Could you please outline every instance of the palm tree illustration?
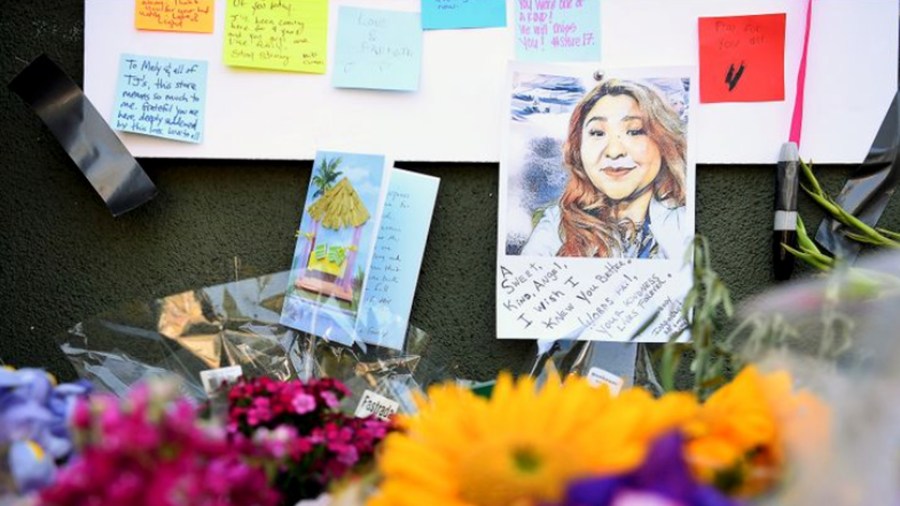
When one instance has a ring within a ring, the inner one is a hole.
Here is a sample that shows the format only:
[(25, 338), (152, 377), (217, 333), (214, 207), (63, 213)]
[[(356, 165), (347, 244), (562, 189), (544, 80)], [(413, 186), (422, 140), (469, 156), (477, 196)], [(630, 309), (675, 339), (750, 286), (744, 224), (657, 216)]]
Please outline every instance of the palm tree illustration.
[(340, 156), (329, 161), (327, 158), (323, 158), (320, 163), (317, 173), (313, 176), (312, 181), (313, 185), (317, 188), (313, 195), (314, 198), (322, 195), (333, 187), (337, 180), (343, 173), (337, 170), (342, 160)]

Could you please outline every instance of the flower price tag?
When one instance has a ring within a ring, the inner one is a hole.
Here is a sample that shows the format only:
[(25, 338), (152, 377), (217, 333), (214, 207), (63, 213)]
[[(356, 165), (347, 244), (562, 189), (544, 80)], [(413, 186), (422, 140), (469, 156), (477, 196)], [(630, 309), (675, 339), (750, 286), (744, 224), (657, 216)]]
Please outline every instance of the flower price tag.
[(237, 381), (242, 375), (242, 369), (240, 365), (235, 366), (206, 370), (200, 372), (201, 381), (205, 391), (209, 395), (211, 395), (221, 388), (223, 382), (231, 384)]
[(361, 418), (373, 415), (382, 420), (386, 420), (392, 415), (396, 413), (399, 409), (399, 403), (367, 389), (363, 395), (355, 411), (355, 416)]
[(624, 379), (605, 370), (597, 367), (594, 367), (589, 370), (587, 377), (590, 384), (595, 387), (599, 387), (601, 385), (606, 385), (613, 396), (617, 396), (624, 384)]

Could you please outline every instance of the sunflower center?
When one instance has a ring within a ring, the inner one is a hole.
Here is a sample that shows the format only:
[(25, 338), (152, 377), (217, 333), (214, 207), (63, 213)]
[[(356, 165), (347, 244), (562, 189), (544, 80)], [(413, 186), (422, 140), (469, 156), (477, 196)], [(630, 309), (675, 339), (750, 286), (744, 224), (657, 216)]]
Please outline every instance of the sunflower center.
[(514, 450), (512, 456), (514, 464), (518, 470), (524, 473), (531, 474), (537, 472), (541, 466), (541, 461), (538, 455), (531, 448), (519, 448)]

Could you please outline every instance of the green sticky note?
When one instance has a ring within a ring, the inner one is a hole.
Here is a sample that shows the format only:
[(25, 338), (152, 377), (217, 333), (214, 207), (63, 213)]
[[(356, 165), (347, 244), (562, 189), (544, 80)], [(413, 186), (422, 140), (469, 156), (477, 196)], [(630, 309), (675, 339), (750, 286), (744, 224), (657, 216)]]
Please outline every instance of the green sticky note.
[(229, 0), (226, 5), (225, 25), (224, 60), (228, 66), (324, 74), (326, 70), (328, 0)]

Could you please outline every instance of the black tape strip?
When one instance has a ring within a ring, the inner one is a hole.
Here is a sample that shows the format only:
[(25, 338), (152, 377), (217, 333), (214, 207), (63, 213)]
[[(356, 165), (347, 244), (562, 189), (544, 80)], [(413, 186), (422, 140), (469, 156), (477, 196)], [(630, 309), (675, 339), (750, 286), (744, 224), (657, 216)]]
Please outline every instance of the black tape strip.
[(147, 202), (156, 195), (157, 189), (148, 176), (76, 84), (64, 71), (45, 55), (41, 55), (30, 64), (9, 83), (9, 88), (23, 99), (44, 122), (107, 205), (114, 216), (118, 216)]
[[(900, 179), (900, 113), (900, 104), (898, 104), (899, 91), (895, 96), (877, 133), (874, 141), (863, 163), (850, 177), (836, 199), (836, 203), (869, 226), (873, 226), (877, 223), (894, 192)], [(820, 225), (815, 237), (816, 241), (824, 248), (836, 255), (848, 260), (854, 260), (863, 245), (846, 237), (844, 233), (846, 227), (834, 219), (826, 218)]]

